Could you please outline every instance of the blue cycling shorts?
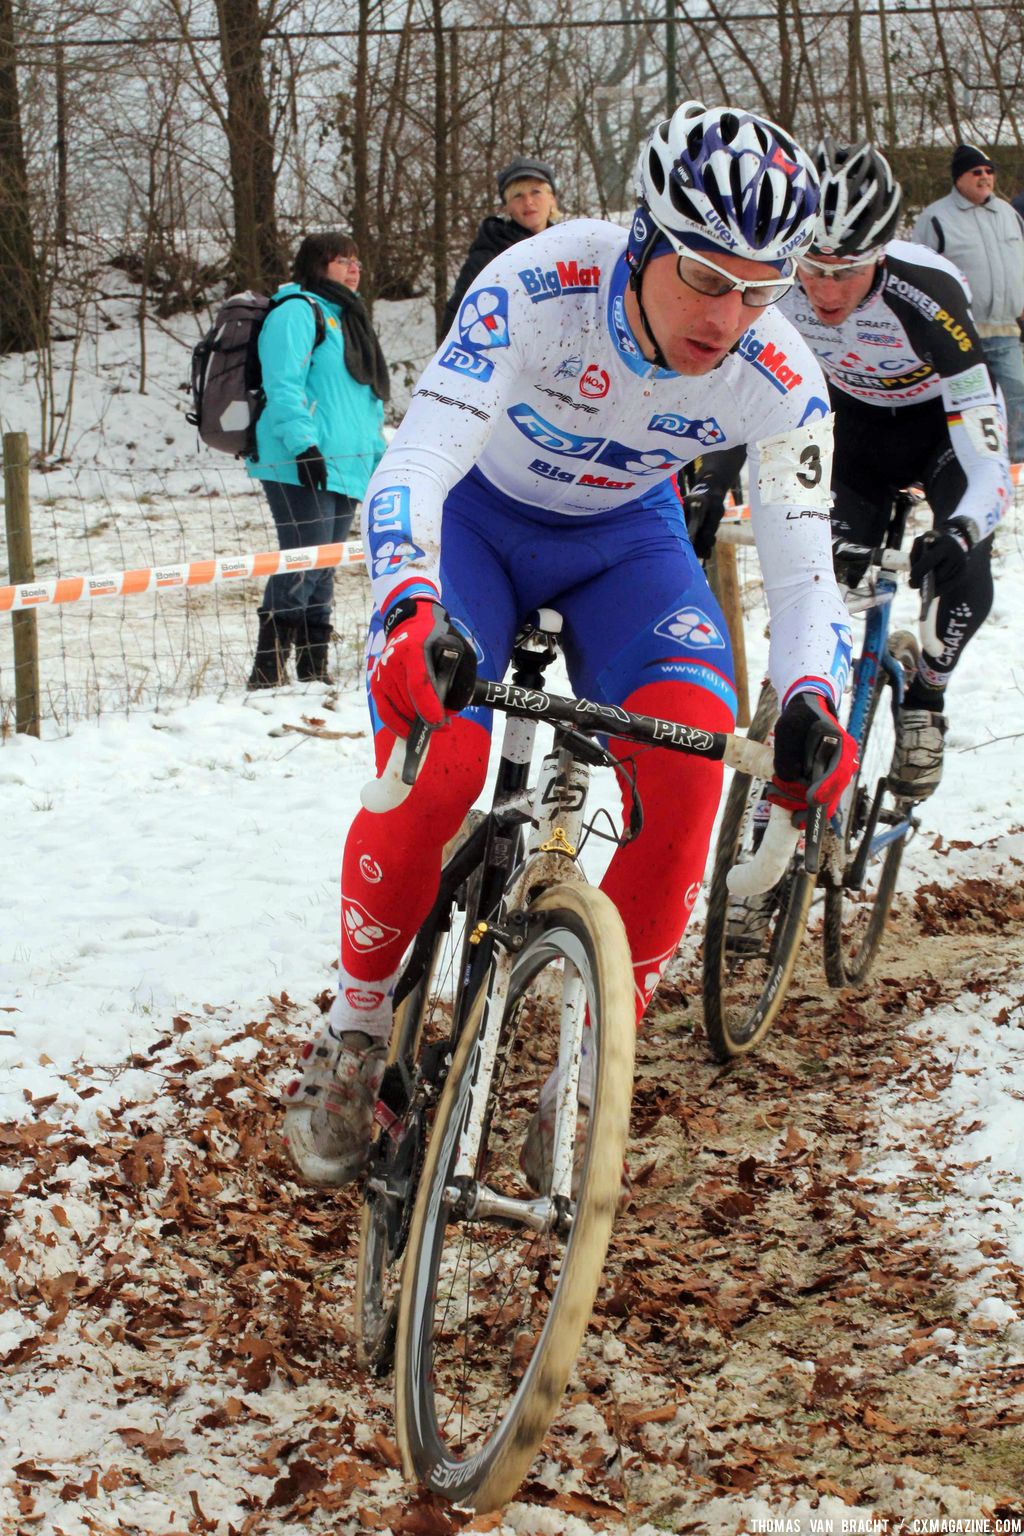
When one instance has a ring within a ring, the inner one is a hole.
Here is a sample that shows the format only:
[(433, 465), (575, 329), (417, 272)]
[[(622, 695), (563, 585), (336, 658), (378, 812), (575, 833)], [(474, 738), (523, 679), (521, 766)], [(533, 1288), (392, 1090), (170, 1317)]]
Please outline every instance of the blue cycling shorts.
[[(562, 642), (571, 684), (577, 696), (622, 705), (637, 688), (665, 679), (698, 685), (721, 699), (735, 716), (736, 700), (731, 646), (724, 618), (686, 534), (681, 503), (671, 482), (663, 482), (644, 497), (614, 511), (584, 517), (549, 513), (506, 497), (474, 468), (448, 493), (443, 512), (441, 558), (442, 600), (452, 619), (475, 643), (480, 675), (500, 680), (505, 675), (517, 630), (537, 607), (555, 608), (564, 618)], [(381, 646), (379, 614), (374, 616), (368, 653), (372, 664)], [(490, 728), (491, 711), (466, 711)], [(382, 727), (370, 702), (375, 732)]]

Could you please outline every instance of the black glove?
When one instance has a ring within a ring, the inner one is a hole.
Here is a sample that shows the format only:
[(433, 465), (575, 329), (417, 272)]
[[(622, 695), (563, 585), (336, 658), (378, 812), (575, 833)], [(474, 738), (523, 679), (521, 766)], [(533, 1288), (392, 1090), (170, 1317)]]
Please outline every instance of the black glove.
[(834, 572), (838, 583), (849, 588), (856, 588), (866, 573), (870, 564), (870, 552), (861, 556), (854, 557), (848, 552), (855, 547), (862, 547), (859, 540), (854, 540), (847, 524), (837, 525), (833, 523), (832, 551)]
[[(806, 810), (809, 786), (813, 801), (824, 805), (829, 818), (834, 814), (845, 789), (857, 768), (857, 746), (855, 741), (839, 724), (829, 701), (817, 694), (802, 692), (791, 697), (775, 727), (774, 750), (775, 773), (767, 792), (769, 799), (792, 811)], [(818, 761), (819, 750), (827, 745), (829, 750), (822, 753), (823, 761)]]
[(963, 575), (974, 541), (973, 530), (967, 519), (954, 517), (944, 529), (931, 531), (917, 537), (910, 550), (909, 585), (918, 590), (928, 573), (932, 573), (936, 594), (940, 595), (956, 585)]
[(296, 456), (296, 466), (300, 485), (311, 491), (327, 491), (327, 469), (326, 460), (316, 445), (311, 445)]
[(704, 561), (709, 558), (713, 550), (718, 529), (725, 511), (725, 488), (702, 479), (682, 498), (687, 530), (695, 552), (700, 560)]

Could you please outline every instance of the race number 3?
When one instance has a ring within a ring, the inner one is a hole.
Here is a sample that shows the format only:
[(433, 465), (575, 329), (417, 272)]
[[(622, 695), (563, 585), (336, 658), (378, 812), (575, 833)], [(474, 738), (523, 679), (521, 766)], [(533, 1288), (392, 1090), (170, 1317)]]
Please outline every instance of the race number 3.
[(799, 462), (804, 467), (796, 472), (796, 479), (808, 489), (812, 489), (821, 483), (822, 476), (821, 451), (817, 444), (811, 444), (804, 448), (799, 456)]
[(831, 505), (830, 488), (833, 447), (833, 423), (830, 415), (771, 437), (762, 439), (757, 444), (760, 461), (758, 471), (758, 490), (762, 504), (779, 506), (804, 512), (827, 514)]

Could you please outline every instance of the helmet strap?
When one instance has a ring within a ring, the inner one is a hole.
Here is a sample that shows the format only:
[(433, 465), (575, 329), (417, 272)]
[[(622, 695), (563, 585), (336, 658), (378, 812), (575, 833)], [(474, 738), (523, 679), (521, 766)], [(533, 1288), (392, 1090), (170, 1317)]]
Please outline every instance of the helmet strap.
[(654, 356), (653, 360), (656, 366), (666, 371), (671, 371), (649, 321), (642, 299), (642, 285), (643, 265), (638, 269), (634, 269), (630, 275), (630, 285), (635, 294), (639, 313), (642, 325), (647, 338), (654, 350)]

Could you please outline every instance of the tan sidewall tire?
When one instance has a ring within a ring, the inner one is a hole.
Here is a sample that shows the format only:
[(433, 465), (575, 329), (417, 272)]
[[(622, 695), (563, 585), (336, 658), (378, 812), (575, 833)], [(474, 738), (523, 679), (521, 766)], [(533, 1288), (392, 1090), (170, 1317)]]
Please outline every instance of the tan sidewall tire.
[[(769, 986), (774, 986), (760, 1023), (747, 1040), (736, 1042), (722, 1008), (721, 983), (728, 899), (725, 878), (736, 859), (746, 815), (751, 776), (737, 773), (730, 784), (715, 850), (712, 880), (705, 929), (702, 990), (705, 1032), (709, 1053), (716, 1062), (724, 1062), (752, 1051), (760, 1044), (784, 1003), (801, 944), (813, 894), (814, 880), (801, 876), (790, 897), (779, 942), (783, 964), (776, 967), (757, 1000), (751, 1004), (748, 1017), (763, 1003)], [(746, 738), (753, 741), (765, 742), (778, 716), (778, 704), (774, 689), (765, 684)]]
[[(366, 1286), (370, 1278), (368, 1270), (368, 1252), (371, 1221), (371, 1208), (364, 1198), (361, 1211), (354, 1308), (356, 1361), (365, 1370), (373, 1364), (366, 1350), (362, 1330), (365, 1307)], [(445, 847), (443, 857), (445, 864), (477, 828), (483, 819), (483, 812), (471, 808), (459, 830)], [(399, 1005), (394, 1018), (385, 1065), (392, 1065), (397, 1058), (402, 1023), (410, 1001), (408, 997)], [(428, 1004), (429, 987), (419, 995), (421, 1013), (412, 1050), (413, 1059), (418, 1056), (423, 1023), (422, 1014)]]
[[(554, 885), (534, 902), (533, 910), (574, 914), (589, 933), (602, 1007), (588, 1148), (571, 1244), (542, 1338), (529, 1369), (532, 1384), (506, 1420), (502, 1442), (475, 1488), (451, 1490), (458, 1503), (484, 1513), (504, 1505), (520, 1485), (558, 1408), (593, 1310), (620, 1195), (632, 1092), (635, 1033), (632, 966), (621, 916), (608, 898), (591, 886), (575, 883)], [(412, 1315), (414, 1290), (411, 1282), (422, 1256), (427, 1208), (460, 1078), (472, 1050), (476, 1029), (465, 1031), (433, 1127), (411, 1228), (399, 1306), (396, 1358), (396, 1428), (406, 1477), (423, 1481), (432, 1469), (417, 1464), (410, 1432), (410, 1350), (419, 1320)]]

